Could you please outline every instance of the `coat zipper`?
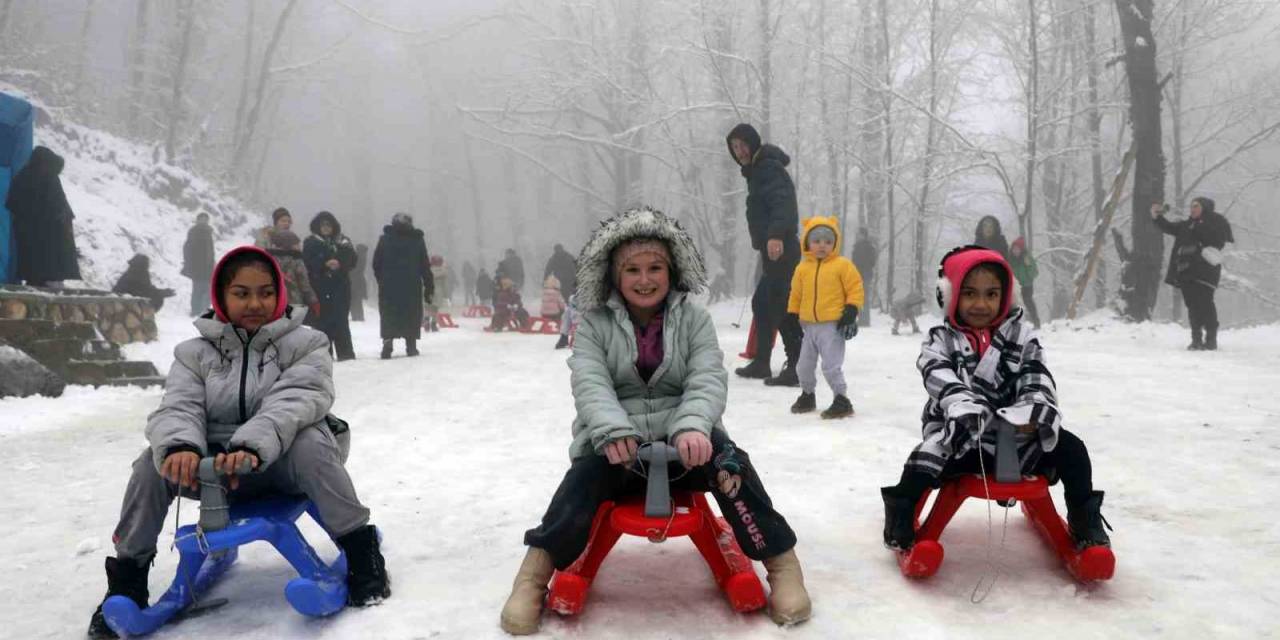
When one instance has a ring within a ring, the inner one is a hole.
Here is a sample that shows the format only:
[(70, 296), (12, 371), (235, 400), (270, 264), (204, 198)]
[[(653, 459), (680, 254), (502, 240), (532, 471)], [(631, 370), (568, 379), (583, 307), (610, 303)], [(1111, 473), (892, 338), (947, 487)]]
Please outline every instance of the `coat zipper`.
[(814, 292), (813, 315), (815, 323), (819, 322), (818, 311), (819, 277), (822, 260), (818, 260), (815, 268), (814, 287)]
[(250, 341), (245, 341), (242, 358), (242, 365), (239, 388), (239, 412), (241, 425), (248, 421), (246, 402), (246, 387), (250, 350)]

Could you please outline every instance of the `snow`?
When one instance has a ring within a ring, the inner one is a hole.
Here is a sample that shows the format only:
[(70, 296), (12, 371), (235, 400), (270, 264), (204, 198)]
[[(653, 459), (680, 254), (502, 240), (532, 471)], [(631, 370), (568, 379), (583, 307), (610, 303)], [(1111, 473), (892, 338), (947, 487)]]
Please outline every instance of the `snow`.
[[(968, 602), (975, 585), (986, 573), (986, 508), (975, 501), (964, 507), (942, 537), (948, 555), (937, 577), (908, 582), (880, 541), (883, 513), (877, 487), (895, 482), (903, 460), (918, 437), (923, 391), (914, 367), (920, 336), (891, 336), (881, 315), (851, 343), (846, 367), (858, 416), (835, 423), (787, 412), (796, 392), (733, 378), (725, 422), (733, 438), (751, 454), (775, 503), (795, 529), (815, 612), (812, 621), (784, 632), (763, 616), (732, 613), (690, 542), (676, 539), (661, 545), (625, 538), (604, 564), (584, 614), (573, 620), (545, 614), (542, 638), (749, 638), (920, 637), (994, 638), (1066, 635), (1074, 637), (1257, 637), (1276, 632), (1275, 572), (1280, 568), (1280, 525), (1276, 522), (1280, 407), (1280, 325), (1224, 331), (1216, 353), (1186, 353), (1186, 331), (1174, 325), (1120, 323), (1102, 313), (1045, 328), (1044, 340), (1061, 395), (1066, 424), (1091, 447), (1097, 487), (1107, 491), (1104, 513), (1112, 524), (1118, 572), (1112, 581), (1088, 588), (1075, 584), (1016, 511), (1009, 514), (1007, 539), (998, 556), (1008, 568), (980, 606)], [(424, 337), (422, 358), (379, 361), (376, 314), (353, 326), (359, 360), (336, 365), (337, 413), (351, 422), (355, 444), (348, 467), (383, 534), (394, 594), (384, 605), (310, 621), (289, 609), (281, 592), (291, 573), (285, 561), (264, 545), (251, 546), (212, 595), (232, 599), (222, 612), (185, 621), (158, 633), (156, 638), (500, 638), (497, 617), (523, 552), (522, 532), (536, 523), (568, 463), (572, 403), (564, 351), (552, 351), (554, 337), (482, 333), (479, 320), (460, 319), (464, 327)], [(0, 614), (7, 637), (79, 637), (106, 587), (102, 567), (131, 463), (144, 445), (143, 423), (160, 398), (160, 390), (69, 388), (63, 399), (32, 398), (0, 400), (0, 536), (8, 579), (0, 583)], [(159, 355), (162, 370), (174, 343), (195, 333), (176, 309), (160, 314), (161, 342), (129, 348)], [(746, 331), (729, 327), (741, 306), (736, 300), (714, 307), (728, 366), (737, 366)], [(177, 555), (170, 550), (173, 510), (149, 581), (154, 600), (172, 579)], [(326, 557), (335, 551), (310, 522), (303, 529)], [(196, 520), (196, 504), (182, 501), (182, 523)], [(994, 537), (998, 544), (1003, 513), (996, 507)], [(829, 391), (820, 384), (819, 403), (830, 401)]]
[(1148, 46), (1147, 40), (1141, 36), (1137, 36), (1135, 42), (1135, 46), (1138, 48), (1144, 48)]

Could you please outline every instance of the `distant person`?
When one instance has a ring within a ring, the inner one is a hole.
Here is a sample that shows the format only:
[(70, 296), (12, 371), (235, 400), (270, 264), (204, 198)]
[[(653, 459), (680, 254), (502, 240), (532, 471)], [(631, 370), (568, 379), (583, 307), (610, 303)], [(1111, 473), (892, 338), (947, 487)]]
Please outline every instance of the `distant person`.
[(543, 282), (540, 313), (542, 317), (554, 320), (558, 322), (565, 311), (566, 304), (559, 281), (554, 274), (548, 274)]
[(262, 228), (255, 232), (255, 245), (264, 248), (268, 247), (270, 242), (268, 235), (272, 230), (276, 230), (287, 231), (291, 230), (293, 220), (290, 211), (283, 207), (279, 207), (272, 212), (272, 222), (271, 226)]
[(312, 220), (310, 226), (311, 234), (303, 244), (303, 253), (311, 283), (317, 294), (320, 306), (320, 318), (312, 325), (329, 336), (338, 361), (355, 359), (348, 320), (351, 301), (349, 272), (356, 266), (357, 254), (349, 238), (341, 233), (341, 226), (334, 215), (327, 211), (321, 211)]
[(576, 292), (576, 275), (577, 267), (575, 258), (565, 250), (561, 244), (555, 244), (552, 256), (548, 259), (544, 271), (544, 281), (547, 276), (554, 275), (560, 286), (560, 290), (566, 300)]
[(60, 287), (63, 280), (81, 280), (73, 223), (75, 216), (65, 195), (59, 176), (64, 167), (64, 159), (46, 147), (37, 145), (25, 166), (20, 169), (11, 182), (5, 204), (11, 215), (12, 235), (16, 250), (15, 280), (34, 286)]
[(1175, 237), (1165, 282), (1181, 290), (1188, 313), (1192, 337), (1188, 350), (1216, 350), (1219, 323), (1214, 297), (1221, 275), (1223, 258), (1222, 253), (1226, 243), (1234, 241), (1231, 225), (1225, 217), (1215, 211), (1215, 201), (1206, 197), (1197, 197), (1192, 200), (1188, 219), (1176, 222), (1170, 221), (1163, 216), (1169, 209), (1160, 203), (1152, 203), (1151, 214), (1156, 226), (1164, 232)]
[(905, 322), (910, 322), (913, 334), (920, 334), (920, 329), (916, 320), (917, 316), (921, 313), (926, 300), (922, 293), (918, 291), (913, 291), (903, 298), (893, 303), (890, 313), (893, 320), (892, 335), (899, 335), (899, 326)]
[(1038, 266), (1033, 256), (1026, 250), (1024, 237), (1018, 236), (1010, 246), (1008, 260), (1016, 279), (1019, 284), (1022, 304), (1035, 328), (1040, 328), (1040, 320), (1038, 314), (1038, 309), (1034, 299), (1034, 281), (1038, 275)]
[(115, 293), (135, 296), (149, 300), (154, 310), (159, 311), (163, 306), (165, 299), (175, 295), (175, 291), (170, 288), (160, 288), (153, 285), (149, 270), (150, 262), (148, 255), (137, 254), (129, 260), (125, 272), (119, 277), (112, 290)]
[(494, 279), (488, 273), (486, 269), (482, 268), (475, 282), (475, 292), (480, 304), (492, 307), (496, 288)]
[(192, 288), (190, 307), (190, 316), (198, 316), (205, 312), (210, 306), (209, 290), (208, 283), (214, 267), (215, 252), (212, 228), (209, 223), (209, 214), (199, 213), (195, 223), (189, 230), (183, 249), (183, 266), (180, 274), (192, 280)]
[(511, 277), (504, 272), (498, 278), (498, 287), (494, 295), (492, 320), (488, 331), (499, 332), (511, 329), (512, 325), (523, 326), (527, 322), (529, 315), (523, 306), (521, 296)]
[(451, 293), (450, 283), (451, 277), (451, 271), (443, 256), (437, 254), (430, 257), (430, 268), (433, 285), (433, 291), (427, 308), (428, 313), (427, 320), (430, 331), (435, 332), (439, 331), (438, 315), (442, 309), (448, 309)]
[(525, 283), (525, 274), (523, 262), (513, 249), (510, 248), (505, 251), (505, 256), (499, 265), (498, 270), (511, 278), (514, 286), (517, 291), (522, 291)]
[(859, 314), (858, 320), (859, 326), (865, 327), (870, 326), (875, 284), (874, 280), (878, 257), (878, 251), (869, 230), (865, 227), (860, 227), (851, 254), (851, 259), (861, 275), (865, 284), (866, 304)]
[(380, 333), (382, 340), (381, 359), (390, 359), (395, 339), (405, 340), (407, 357), (420, 355), (416, 344), (421, 335), (424, 305), (432, 302), (434, 284), (424, 232), (414, 227), (412, 216), (405, 213), (395, 213), (390, 225), (385, 226), (375, 249), (372, 264), (373, 273), (379, 286)]
[(477, 280), (477, 273), (475, 268), (470, 261), (465, 261), (462, 268), (462, 276), (464, 295), (464, 304), (469, 307), (477, 303), (477, 299), (475, 287)]
[(975, 229), (975, 235), (974, 244), (997, 252), (1007, 260), (1009, 253), (1009, 247), (1008, 242), (1002, 231), (1000, 222), (995, 216), (987, 215), (981, 219)]
[(268, 253), (279, 263), (284, 276), (286, 291), (290, 304), (305, 306), (308, 310), (308, 318), (314, 323), (320, 319), (319, 298), (311, 284), (301, 247), (301, 240), (294, 232), (286, 230), (274, 230), (269, 233)]
[(368, 296), (367, 268), (369, 248), (367, 244), (356, 244), (356, 251), (357, 256), (356, 265), (351, 274), (351, 292), (352, 296), (350, 316), (352, 321), (361, 322), (365, 321), (364, 312), (364, 306)]

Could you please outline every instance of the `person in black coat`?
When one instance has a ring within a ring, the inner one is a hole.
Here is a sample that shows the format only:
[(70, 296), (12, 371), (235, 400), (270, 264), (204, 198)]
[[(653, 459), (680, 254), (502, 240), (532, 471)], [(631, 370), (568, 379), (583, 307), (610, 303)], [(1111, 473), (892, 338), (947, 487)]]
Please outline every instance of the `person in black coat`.
[(391, 225), (385, 226), (374, 253), (372, 268), (379, 287), (379, 309), (381, 317), (382, 359), (390, 359), (394, 340), (402, 337), (406, 343), (406, 354), (410, 357), (419, 355), (416, 343), (421, 334), (424, 304), (430, 304), (434, 291), (434, 281), (429, 262), (429, 258), (423, 230), (414, 228), (411, 215), (398, 213), (393, 216)]
[[(759, 134), (750, 124), (738, 124), (726, 137), (727, 146), (747, 182), (746, 215), (752, 248), (760, 252), (763, 271), (752, 299), (752, 308), (756, 330), (755, 359), (745, 367), (734, 370), (737, 375), (749, 378), (765, 378), (765, 385), (800, 386), (795, 370), (803, 335), (797, 317), (786, 312), (793, 272), (801, 257), (798, 209), (794, 184), (786, 169), (791, 159), (781, 149), (771, 144), (763, 144)], [(774, 331), (781, 334), (787, 361), (778, 377), (773, 377), (770, 363)]]
[(159, 311), (162, 307), (166, 298), (175, 295), (174, 289), (154, 287), (149, 271), (150, 262), (148, 256), (141, 254), (137, 254), (129, 260), (126, 271), (121, 275), (112, 289), (114, 293), (130, 295), (147, 299), (151, 302), (153, 309)]
[(322, 331), (329, 337), (338, 361), (355, 359), (352, 343), (348, 318), (351, 302), (349, 273), (356, 266), (357, 254), (349, 238), (342, 234), (341, 226), (334, 215), (327, 211), (322, 211), (313, 218), (310, 225), (311, 235), (304, 241), (303, 256), (311, 283), (319, 299), (320, 314), (313, 322), (313, 326)]
[(59, 176), (64, 167), (64, 159), (45, 146), (36, 146), (26, 165), (15, 175), (11, 183), (5, 205), (11, 214), (12, 234), (16, 248), (15, 281), (23, 281), (32, 286), (44, 286), (66, 280), (77, 280), (81, 278), (73, 227), (74, 214), (66, 198)]
[(572, 255), (567, 252), (561, 244), (555, 244), (553, 254), (549, 259), (544, 270), (543, 281), (549, 275), (554, 275), (560, 283), (562, 295), (566, 300), (576, 292), (576, 261)]
[(514, 249), (510, 248), (506, 250), (504, 259), (499, 264), (497, 272), (504, 274), (512, 279), (516, 291), (522, 291), (525, 283), (525, 276), (523, 263), (520, 257), (516, 253)]
[(215, 263), (215, 253), (212, 227), (209, 224), (209, 215), (201, 212), (197, 217), (196, 224), (190, 228), (183, 248), (183, 266), (180, 274), (192, 280), (192, 289), (189, 314), (194, 317), (203, 313), (210, 307), (209, 286)]
[(866, 303), (858, 315), (857, 322), (858, 326), (870, 326), (870, 320), (873, 294), (875, 285), (874, 278), (878, 257), (878, 251), (867, 228), (860, 227), (852, 250), (851, 259), (861, 276), (863, 281), (866, 294)]
[(364, 322), (364, 303), (368, 296), (368, 286), (366, 272), (369, 256), (369, 247), (365, 244), (356, 244), (356, 250), (357, 258), (356, 265), (351, 274), (351, 296), (352, 296), (350, 317), (352, 321)]
[(1160, 230), (1175, 237), (1165, 282), (1181, 289), (1187, 310), (1192, 337), (1188, 350), (1217, 350), (1218, 319), (1214, 295), (1221, 278), (1222, 250), (1227, 242), (1234, 242), (1231, 226), (1225, 217), (1215, 211), (1215, 201), (1204, 196), (1192, 199), (1188, 220), (1173, 222), (1164, 217), (1169, 208), (1161, 203), (1152, 203), (1151, 214), (1154, 222)]
[(987, 215), (981, 219), (975, 229), (975, 235), (974, 244), (1000, 253), (1005, 259), (1009, 261), (1009, 244), (1002, 231), (1000, 222), (995, 216)]

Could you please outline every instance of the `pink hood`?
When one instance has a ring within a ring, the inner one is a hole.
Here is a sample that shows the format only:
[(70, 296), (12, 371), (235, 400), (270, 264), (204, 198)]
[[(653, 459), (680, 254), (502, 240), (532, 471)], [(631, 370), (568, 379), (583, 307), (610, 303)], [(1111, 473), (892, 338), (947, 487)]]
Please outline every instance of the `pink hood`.
[(991, 324), (992, 328), (997, 327), (1006, 319), (1013, 304), (1013, 293), (1015, 280), (1011, 267), (1000, 253), (992, 250), (973, 246), (969, 246), (954, 251), (943, 259), (940, 274), (939, 288), (947, 320), (955, 327), (963, 327), (956, 316), (960, 288), (965, 277), (977, 265), (985, 263), (994, 263), (1006, 273), (1004, 292), (1002, 291), (1001, 309)]
[(268, 322), (272, 322), (282, 317), (288, 305), (287, 293), (284, 274), (279, 264), (272, 255), (265, 250), (256, 246), (248, 245), (235, 248), (224, 254), (215, 267), (210, 282), (210, 291), (212, 307), (217, 318), (224, 323), (231, 323), (222, 304), (217, 285), (219, 276), (226, 264), (232, 257), (244, 253), (255, 253), (265, 258), (273, 267), (272, 277), (277, 291), (277, 302)]

